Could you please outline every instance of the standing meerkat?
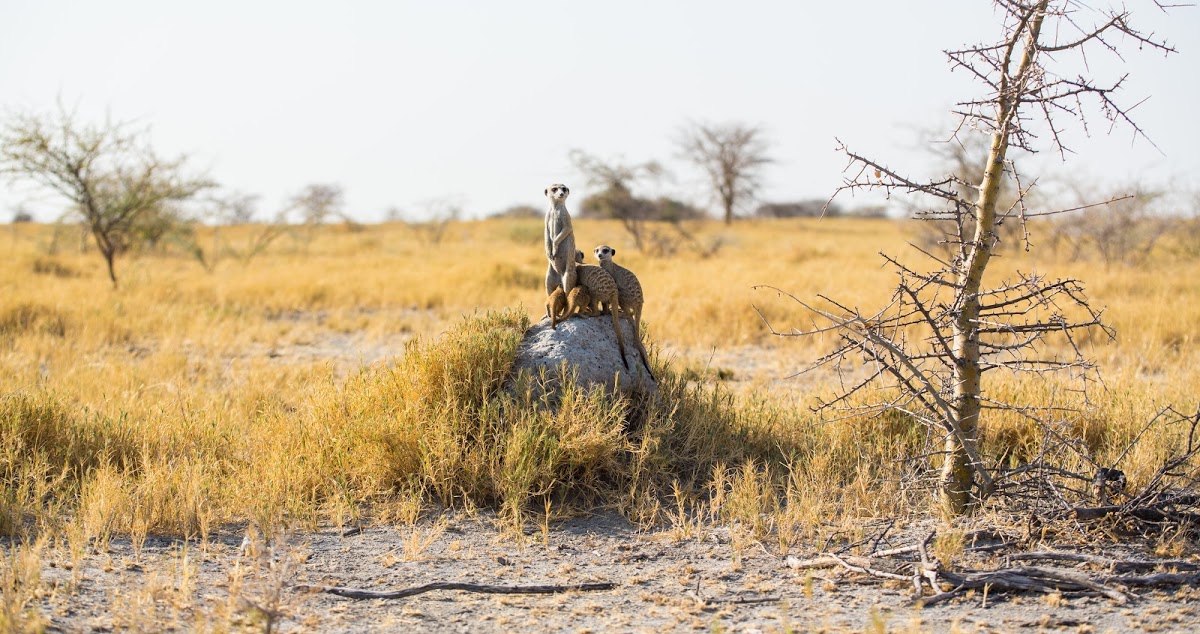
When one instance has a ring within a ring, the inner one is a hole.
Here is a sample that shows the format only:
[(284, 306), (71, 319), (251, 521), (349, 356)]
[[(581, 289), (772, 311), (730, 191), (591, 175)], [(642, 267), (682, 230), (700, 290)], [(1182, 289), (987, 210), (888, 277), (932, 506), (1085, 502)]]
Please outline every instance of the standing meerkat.
[(560, 184), (551, 184), (544, 192), (550, 202), (545, 217), (544, 235), (546, 254), (549, 263), (546, 275), (546, 295), (552, 294), (555, 287), (561, 287), (566, 295), (577, 285), (574, 255), (576, 251), (572, 222), (565, 203), (570, 192), (567, 186)]
[(585, 289), (583, 293), (577, 293), (568, 297), (576, 297), (575, 302), (582, 302), (586, 297), (588, 305), (586, 306), (568, 301), (567, 314), (572, 314), (578, 310), (588, 315), (601, 302), (608, 307), (611, 314), (619, 351), (623, 365), (629, 370), (629, 365), (625, 357), (625, 351), (623, 337), (618, 318), (618, 287), (612, 276), (599, 266), (595, 265), (578, 264), (575, 268), (578, 278), (579, 288)]
[(618, 298), (621, 312), (630, 317), (632, 322), (636, 345), (640, 356), (648, 371), (650, 367), (647, 354), (641, 340), (640, 333), (640, 324), (644, 300), (644, 296), (640, 282), (634, 273), (615, 263), (612, 259), (616, 252), (611, 246), (602, 245), (594, 248), (594, 253), (599, 261), (602, 269), (610, 274), (617, 285), (618, 291)]

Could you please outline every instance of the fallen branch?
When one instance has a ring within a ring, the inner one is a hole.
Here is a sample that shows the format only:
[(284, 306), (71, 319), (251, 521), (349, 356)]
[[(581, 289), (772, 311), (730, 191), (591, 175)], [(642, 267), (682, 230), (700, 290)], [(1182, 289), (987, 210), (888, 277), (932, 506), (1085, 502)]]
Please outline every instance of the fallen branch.
[(1109, 505), (1090, 507), (1076, 507), (1067, 509), (1055, 515), (1059, 518), (1063, 518), (1081, 521), (1089, 521), (1101, 519), (1113, 515), (1132, 518), (1147, 522), (1156, 523), (1166, 522), (1195, 524), (1200, 522), (1200, 514), (1184, 512), (1177, 512), (1150, 505), (1132, 508), (1119, 505)]
[(1152, 575), (1136, 577), (1132, 576), (1110, 576), (1101, 580), (1106, 583), (1114, 583), (1128, 586), (1151, 587), (1156, 587), (1180, 585), (1200, 585), (1200, 573), (1161, 573)]
[[(917, 598), (911, 604), (927, 607), (956, 596), (967, 590), (987, 587), (989, 592), (1002, 591), (1031, 591), (1048, 593), (1053, 592), (1088, 590), (1102, 594), (1121, 604), (1128, 603), (1130, 596), (1118, 589), (1110, 587), (1081, 573), (1054, 568), (1032, 567), (1024, 567), (962, 574), (943, 571), (938, 574), (956, 587), (952, 590), (929, 597)], [(1120, 578), (1111, 578), (1115, 581)]]
[(773, 596), (750, 598), (712, 598), (704, 597), (689, 589), (685, 594), (699, 605), (706, 607), (721, 604), (755, 604), (770, 603), (779, 601), (779, 597)]
[(847, 570), (870, 575), (878, 578), (894, 580), (911, 581), (915, 575), (903, 575), (877, 569), (866, 566), (855, 565), (836, 555), (830, 555), (837, 563)]
[(1106, 567), (1115, 572), (1125, 572), (1141, 570), (1152, 570), (1156, 568), (1165, 568), (1183, 571), (1200, 571), (1200, 564), (1193, 563), (1180, 560), (1126, 560), (1114, 559), (1092, 554), (1057, 551), (1038, 551), (1011, 555), (1009, 559), (1015, 561), (1031, 561), (1035, 560), (1064, 561), (1088, 563)]
[(327, 593), (351, 599), (395, 599), (409, 597), (437, 590), (458, 590), (468, 592), (491, 594), (552, 594), (576, 591), (580, 592), (609, 590), (615, 588), (617, 584), (609, 582), (559, 585), (502, 586), (452, 582), (437, 582), (415, 587), (391, 591), (375, 591), (333, 586), (320, 586), (298, 585), (293, 588), (301, 592)]

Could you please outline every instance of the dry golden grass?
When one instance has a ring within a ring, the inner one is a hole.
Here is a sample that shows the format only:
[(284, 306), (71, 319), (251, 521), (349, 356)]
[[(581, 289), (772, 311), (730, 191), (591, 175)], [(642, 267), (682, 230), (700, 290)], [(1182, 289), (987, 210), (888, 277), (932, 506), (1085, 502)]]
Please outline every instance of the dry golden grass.
[[(455, 223), (440, 244), (429, 244), (407, 226), (326, 227), (310, 245), (283, 239), (249, 262), (223, 257), (210, 273), (184, 256), (151, 253), (120, 259), (121, 289), (109, 289), (97, 254), (62, 248), (50, 255), (51, 227), (8, 227), (0, 242), (6, 264), (0, 271), (0, 533), (48, 539), (77, 551), (119, 535), (206, 535), (227, 522), (249, 521), (266, 535), (282, 526), (345, 525), (367, 515), (386, 521), (412, 522), (427, 503), (496, 508), (516, 526), (534, 509), (566, 508), (580, 502), (614, 507), (637, 521), (672, 523), (682, 535), (697, 518), (736, 522), (746, 540), (776, 539), (780, 549), (864, 518), (925, 506), (928, 501), (894, 483), (896, 459), (920, 450), (923, 434), (902, 416), (822, 424), (804, 408), (806, 395), (834, 390), (834, 377), (816, 374), (789, 382), (778, 380), (829, 350), (830, 338), (784, 339), (770, 335), (752, 305), (780, 328), (807, 325), (794, 303), (754, 284), (769, 284), (809, 299), (822, 292), (867, 309), (887, 301), (894, 279), (877, 254), (882, 250), (918, 263), (906, 224), (882, 220), (772, 221), (698, 227), (698, 240), (722, 239), (726, 245), (713, 257), (647, 258), (633, 251), (616, 223), (578, 220), (579, 246), (616, 245), (620, 263), (639, 273), (648, 299), (645, 316), (666, 398), (648, 412), (643, 433), (627, 436), (621, 427), (638, 403), (574, 392), (555, 415), (500, 389), (515, 347), (529, 321), (541, 317), (544, 263), (539, 219)], [(1057, 260), (1053, 253), (1009, 249), (990, 273), (994, 282), (1015, 269), (1078, 277), (1120, 335), (1117, 343), (1089, 342), (1108, 383), (1092, 395), (1097, 406), (1072, 429), (1101, 459), (1111, 459), (1162, 404), (1194, 409), (1200, 377), (1195, 324), (1200, 323), (1200, 259), (1165, 246), (1138, 269)], [(984, 423), (984, 451), (1016, 459), (1036, 452), (1041, 438), (1026, 422), (997, 415)], [(1146, 479), (1179, 438), (1164, 431), (1148, 439), (1123, 464), (1134, 485)], [(1052, 381), (1003, 379), (985, 388), (1027, 402), (1044, 402), (1059, 385)], [(20, 620), (25, 599), (5, 581), (4, 618)], [(33, 545), (5, 554), (5, 579), (26, 575), (22, 562)], [(220, 229), (225, 245), (248, 243), (256, 227)]]

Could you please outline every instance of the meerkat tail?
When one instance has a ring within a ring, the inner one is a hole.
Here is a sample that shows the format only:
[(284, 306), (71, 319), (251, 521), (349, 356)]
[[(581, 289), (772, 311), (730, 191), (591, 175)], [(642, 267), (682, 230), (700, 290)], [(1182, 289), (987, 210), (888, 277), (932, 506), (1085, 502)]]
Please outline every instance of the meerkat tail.
[(626, 370), (630, 370), (628, 362), (625, 356), (625, 350), (622, 332), (618, 319), (616, 303), (614, 302), (609, 306), (612, 317), (617, 339), (619, 352), (624, 366), (625, 366)]
[(652, 381), (657, 381), (651, 368), (647, 353), (640, 335), (640, 318), (636, 317), (633, 320), (633, 328), (635, 340), (635, 344), (641, 359)]

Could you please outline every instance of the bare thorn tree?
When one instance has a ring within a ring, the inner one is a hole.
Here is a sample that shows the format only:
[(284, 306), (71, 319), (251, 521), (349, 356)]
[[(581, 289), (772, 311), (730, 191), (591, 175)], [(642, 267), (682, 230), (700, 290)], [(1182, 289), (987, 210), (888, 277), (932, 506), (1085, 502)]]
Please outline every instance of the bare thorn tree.
[(579, 214), (585, 216), (590, 215), (618, 219), (633, 239), (638, 250), (645, 252), (651, 238), (645, 224), (654, 216), (655, 210), (651, 201), (634, 195), (633, 188), (639, 184), (656, 181), (666, 175), (663, 167), (657, 161), (647, 161), (643, 163), (626, 163), (621, 159), (605, 160), (578, 149), (572, 149), (568, 155), (570, 161), (589, 186), (599, 189), (599, 192), (579, 202)]
[(759, 185), (762, 168), (773, 160), (767, 155), (768, 144), (761, 128), (739, 123), (731, 123), (719, 125), (692, 123), (681, 132), (675, 141), (681, 156), (695, 165), (707, 175), (714, 197), (723, 209), (725, 224), (731, 224), (736, 210), (747, 205), (755, 199), (755, 191)]
[(339, 184), (309, 184), (291, 198), (290, 203), (292, 209), (300, 210), (304, 225), (315, 226), (326, 223), (330, 218), (344, 216), (344, 190)]
[(344, 190), (339, 184), (309, 184), (291, 198), (288, 210), (299, 210), (305, 230), (303, 234), (304, 246), (306, 252), (314, 237), (317, 228), (335, 217), (346, 218), (344, 207)]
[[(1112, 336), (1074, 279), (1053, 280), (1032, 274), (988, 288), (983, 277), (998, 241), (998, 229), (1007, 218), (1022, 223), (1031, 216), (1056, 213), (1025, 208), (1032, 181), (1022, 178), (1009, 154), (1013, 147), (1030, 153), (1047, 148), (1066, 156), (1060, 119), (1075, 119), (1083, 125), (1089, 100), (1112, 124), (1123, 124), (1143, 136), (1126, 107), (1114, 99), (1125, 78), (1106, 84), (1084, 77), (1060, 75), (1057, 69), (1096, 50), (1119, 55), (1118, 46), (1133, 45), (1174, 52), (1165, 42), (1135, 29), (1125, 8), (1098, 10), (1078, 0), (994, 0), (1002, 22), (1002, 36), (997, 42), (946, 52), (955, 68), (965, 69), (986, 88), (981, 98), (960, 103), (955, 111), (962, 119), (955, 134), (982, 133), (991, 138), (977, 178), (955, 173), (929, 180), (911, 178), (880, 162), (839, 146), (849, 160), (848, 177), (839, 192), (869, 189), (917, 195), (933, 203), (922, 217), (943, 221), (948, 230), (942, 239), (951, 247), (947, 260), (925, 253), (938, 264), (932, 272), (919, 271), (885, 255), (886, 260), (898, 273), (899, 283), (891, 302), (880, 310), (866, 313), (826, 297), (822, 307), (799, 302), (825, 324), (807, 332), (793, 331), (789, 335), (828, 331), (840, 334), (840, 346), (817, 362), (838, 367), (852, 355), (862, 357), (873, 370), (820, 408), (863, 412), (902, 411), (944, 436), (943, 463), (938, 486), (943, 507), (954, 515), (965, 512), (996, 489), (996, 471), (978, 451), (979, 418), (993, 408), (1025, 416), (1050, 431), (1065, 414), (1060, 406), (1002, 402), (984, 392), (982, 380), (997, 371), (1038, 375), (1066, 372), (1083, 391), (1094, 376), (1093, 366), (1083, 355), (1079, 344), (1086, 331), (1097, 329)], [(885, 380), (892, 396), (881, 403), (871, 398), (865, 388)], [(999, 203), (1001, 183), (1011, 181), (1012, 201), (1006, 208)], [(1060, 351), (1052, 351), (1048, 338), (1060, 339)]]
[(187, 176), (184, 172), (185, 157), (168, 160), (158, 157), (147, 144), (145, 130), (107, 120), (103, 124), (91, 125), (78, 122), (74, 114), (60, 104), (56, 112), (44, 115), (22, 113), (9, 116), (0, 130), (0, 172), (12, 178), (35, 181), (68, 201), (83, 219), (106, 263), (109, 277), (114, 287), (118, 285), (114, 267), (115, 257), (128, 246), (131, 230), (146, 216), (169, 208), (172, 203), (187, 200), (212, 184), (205, 180)]
[(426, 219), (422, 221), (410, 223), (409, 227), (423, 245), (431, 247), (439, 245), (447, 234), (453, 223), (461, 219), (463, 215), (463, 201), (456, 196), (446, 196), (428, 200), (423, 203)]

